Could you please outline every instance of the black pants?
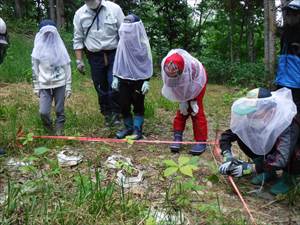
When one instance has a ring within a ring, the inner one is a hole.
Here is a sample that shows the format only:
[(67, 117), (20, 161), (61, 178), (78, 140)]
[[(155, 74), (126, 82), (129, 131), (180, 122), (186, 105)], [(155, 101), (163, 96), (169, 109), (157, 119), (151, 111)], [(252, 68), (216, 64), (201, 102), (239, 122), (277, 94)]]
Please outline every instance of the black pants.
[(144, 103), (145, 95), (142, 94), (141, 90), (144, 80), (135, 81), (129, 80), (120, 79), (120, 84), (119, 88), (121, 111), (121, 113), (124, 119), (130, 117), (132, 117), (131, 110), (131, 105), (133, 105), (133, 111), (136, 116), (143, 116), (144, 114)]
[(91, 73), (94, 86), (97, 92), (99, 105), (100, 105), (100, 110), (103, 115), (109, 115), (113, 113), (119, 114), (120, 110), (119, 97), (118, 92), (112, 90), (111, 86), (113, 77), (112, 72), (115, 55), (116, 50), (103, 50), (103, 51), (92, 53), (94, 52), (86, 52), (87, 57), (91, 68)]

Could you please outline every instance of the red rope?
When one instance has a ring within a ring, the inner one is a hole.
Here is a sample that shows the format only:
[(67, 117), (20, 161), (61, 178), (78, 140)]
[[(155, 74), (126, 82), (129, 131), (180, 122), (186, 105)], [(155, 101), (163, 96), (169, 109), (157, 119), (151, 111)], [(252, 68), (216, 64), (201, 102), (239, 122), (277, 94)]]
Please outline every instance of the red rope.
[[(253, 225), (257, 225), (253, 216), (250, 211), (248, 206), (240, 192), (232, 177), (230, 176), (228, 176), (228, 179), (232, 186), (234, 190), (237, 194), (242, 203), (245, 210), (248, 214)], [(217, 143), (214, 147), (214, 148), (213, 154), (217, 154), (214, 156), (219, 159), (221, 158), (221, 151), (219, 145), (219, 134), (217, 131), (216, 138), (216, 143)]]
[[(53, 139), (70, 140), (74, 140), (86, 142), (98, 142), (117, 143), (131, 143), (131, 142), (130, 140), (124, 139), (103, 138), (95, 137), (96, 138), (90, 137), (86, 137), (66, 136), (33, 136), (34, 139)], [(214, 141), (198, 142), (188, 141), (180, 142), (176, 141), (158, 140), (147, 140), (141, 139), (143, 140), (133, 140), (132, 142), (134, 143), (142, 143), (161, 144), (169, 144), (173, 143), (188, 144), (200, 144), (214, 145), (218, 144)]]

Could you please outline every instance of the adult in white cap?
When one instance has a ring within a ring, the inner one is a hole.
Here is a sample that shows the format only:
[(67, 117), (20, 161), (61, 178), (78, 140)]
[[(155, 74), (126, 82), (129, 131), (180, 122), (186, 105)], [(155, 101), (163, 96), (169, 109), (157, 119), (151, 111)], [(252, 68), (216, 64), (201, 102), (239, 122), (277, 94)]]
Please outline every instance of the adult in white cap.
[(111, 126), (120, 124), (119, 116), (120, 112), (119, 98), (118, 93), (111, 88), (113, 77), (112, 73), (115, 55), (119, 39), (118, 31), (124, 18), (124, 15), (121, 8), (116, 4), (110, 1), (104, 0), (85, 0), (85, 4), (76, 11), (73, 22), (74, 26), (74, 30), (73, 47), (75, 51), (76, 57), (77, 68), (79, 72), (84, 73), (85, 71), (85, 67), (83, 59), (83, 52), (85, 52), (90, 66), (92, 79), (97, 93), (100, 110), (105, 119), (105, 125), (109, 127)]
[[(263, 88), (257, 88), (248, 92), (247, 96), (239, 99), (234, 102), (231, 109), (231, 120), (230, 129), (222, 133), (220, 140), (220, 147), (225, 161), (219, 168), (220, 173), (224, 175), (230, 175), (236, 177), (252, 174), (256, 174), (251, 181), (251, 184), (260, 185), (266, 182), (277, 180), (277, 182), (271, 187), (270, 192), (273, 194), (280, 194), (288, 192), (295, 184), (295, 174), (300, 173), (300, 149), (296, 149), (296, 146), (299, 134), (299, 125), (295, 122), (294, 117), (297, 113), (296, 106), (292, 99), (291, 91), (287, 88), (283, 88), (273, 92)], [(233, 158), (231, 147), (233, 142), (237, 142), (240, 149), (254, 162), (250, 163)], [(278, 178), (276, 172), (278, 170), (283, 170), (283, 176)]]

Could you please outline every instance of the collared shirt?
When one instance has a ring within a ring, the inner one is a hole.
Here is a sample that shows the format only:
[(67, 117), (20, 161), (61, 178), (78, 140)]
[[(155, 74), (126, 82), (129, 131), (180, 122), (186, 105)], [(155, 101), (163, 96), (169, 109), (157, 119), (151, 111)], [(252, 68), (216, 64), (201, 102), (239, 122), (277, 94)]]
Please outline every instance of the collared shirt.
[(118, 30), (124, 18), (124, 15), (121, 8), (116, 4), (112, 2), (103, 0), (101, 2), (102, 7), (89, 32), (86, 38), (85, 38), (88, 28), (91, 24), (96, 14), (96, 12), (84, 5), (76, 11), (73, 22), (74, 27), (73, 49), (83, 49), (84, 45), (88, 50), (92, 52), (96, 52), (102, 50), (111, 50), (117, 48), (119, 38), (118, 34)]

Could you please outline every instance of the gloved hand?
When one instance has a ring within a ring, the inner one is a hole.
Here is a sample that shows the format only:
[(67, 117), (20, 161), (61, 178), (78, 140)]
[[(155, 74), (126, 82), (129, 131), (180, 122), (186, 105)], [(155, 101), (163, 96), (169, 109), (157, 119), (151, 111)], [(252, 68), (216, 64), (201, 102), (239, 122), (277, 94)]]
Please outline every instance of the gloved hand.
[(77, 70), (82, 74), (84, 75), (85, 73), (85, 66), (83, 61), (78, 59), (76, 61), (77, 66)]
[(147, 94), (147, 93), (150, 89), (150, 85), (149, 81), (144, 81), (141, 89), (143, 95)]
[(38, 89), (34, 89), (34, 93), (39, 99), (40, 95), (40, 90)]
[(111, 85), (112, 89), (118, 91), (119, 87), (119, 78), (115, 76), (113, 76), (113, 80)]
[(71, 91), (72, 90), (66, 90), (65, 93), (65, 99), (71, 98), (70, 97), (72, 93), (71, 92)]
[(240, 177), (244, 175), (247, 175), (252, 173), (254, 169), (254, 165), (243, 161), (241, 160), (233, 159), (233, 160), (223, 163), (219, 168), (219, 172), (224, 175), (229, 175), (235, 177)]
[(188, 109), (189, 105), (188, 102), (181, 102), (179, 105), (179, 109), (181, 114), (186, 115), (184, 116), (188, 115)]
[(199, 107), (197, 103), (197, 101), (191, 101), (190, 103), (192, 110), (192, 114), (191, 112), (192, 116), (195, 116), (199, 111)]
[(223, 160), (225, 162), (226, 162), (230, 161), (234, 159), (233, 155), (230, 149), (227, 150), (223, 151), (222, 150)]

